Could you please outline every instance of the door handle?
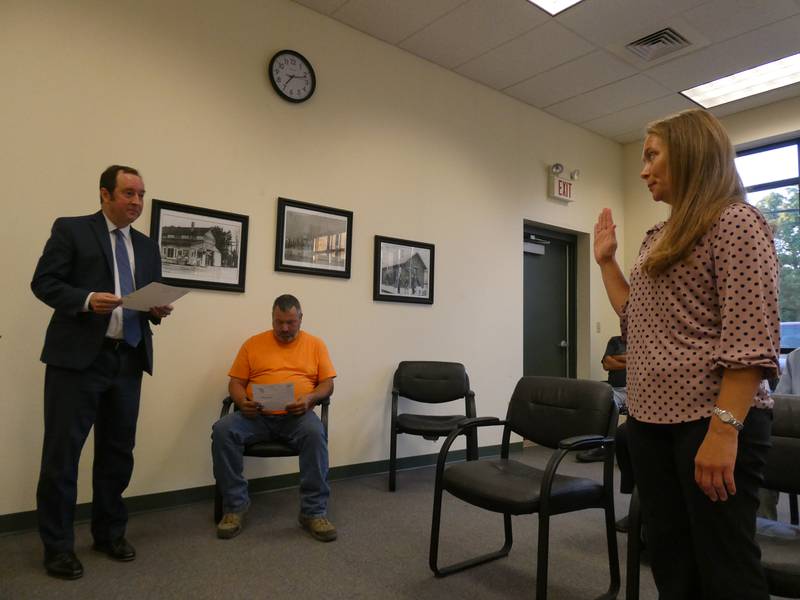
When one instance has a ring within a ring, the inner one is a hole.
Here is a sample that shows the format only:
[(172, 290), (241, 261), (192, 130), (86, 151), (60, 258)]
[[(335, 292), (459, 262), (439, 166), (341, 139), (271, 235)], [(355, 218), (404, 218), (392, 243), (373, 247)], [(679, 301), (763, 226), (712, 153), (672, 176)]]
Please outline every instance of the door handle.
[(562, 348), (566, 348), (568, 347), (568, 343), (566, 340), (562, 340), (559, 344), (560, 347)]

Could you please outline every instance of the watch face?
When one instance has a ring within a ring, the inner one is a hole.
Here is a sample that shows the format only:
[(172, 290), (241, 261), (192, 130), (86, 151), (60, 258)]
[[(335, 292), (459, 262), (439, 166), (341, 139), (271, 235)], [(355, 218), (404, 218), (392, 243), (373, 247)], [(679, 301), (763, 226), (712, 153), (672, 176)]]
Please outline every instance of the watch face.
[(272, 57), (268, 69), (269, 78), (275, 91), (283, 98), (291, 102), (302, 102), (310, 98), (315, 91), (316, 79), (314, 71), (309, 61), (299, 53), (291, 50), (281, 50)]

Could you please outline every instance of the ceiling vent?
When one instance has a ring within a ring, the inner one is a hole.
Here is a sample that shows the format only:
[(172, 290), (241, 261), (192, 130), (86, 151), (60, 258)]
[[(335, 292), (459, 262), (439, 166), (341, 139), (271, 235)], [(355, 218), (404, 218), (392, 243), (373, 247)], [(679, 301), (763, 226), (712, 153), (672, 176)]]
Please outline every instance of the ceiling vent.
[(679, 33), (673, 29), (669, 27), (643, 37), (626, 45), (626, 49), (644, 61), (649, 62), (684, 49), (692, 45), (689, 41)]

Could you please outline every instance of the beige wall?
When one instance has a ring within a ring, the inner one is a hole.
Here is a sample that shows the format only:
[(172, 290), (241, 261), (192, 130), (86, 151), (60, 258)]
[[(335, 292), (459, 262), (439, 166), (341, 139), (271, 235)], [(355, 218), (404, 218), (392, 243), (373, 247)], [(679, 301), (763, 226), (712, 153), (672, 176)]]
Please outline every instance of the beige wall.
[[(623, 254), (626, 273), (630, 269), (637, 256), (640, 243), (647, 229), (657, 222), (666, 219), (668, 215), (668, 209), (665, 205), (655, 203), (638, 175), (641, 168), (641, 142), (627, 144), (623, 149), (625, 199), (624, 203), (625, 223), (624, 231), (628, 244)], [(721, 118), (734, 145), (740, 149), (747, 148), (800, 135), (800, 98), (795, 98)]]
[[(32, 296), (28, 283), (54, 217), (97, 211), (97, 177), (112, 162), (135, 165), (143, 173), (149, 197), (246, 214), (250, 217), (246, 294), (195, 291), (177, 303), (175, 313), (155, 332), (156, 377), (145, 377), (131, 496), (211, 484), (209, 432), (226, 389), (226, 371), (244, 337), (269, 327), (269, 304), (278, 293), (293, 292), (304, 302), (304, 327), (326, 340), (339, 373), (331, 416), (331, 461), (334, 466), (387, 459), (390, 379), (397, 362), (404, 359), (456, 360), (467, 364), (481, 414), (501, 416), (522, 367), (522, 226), (525, 219), (584, 233), (580, 242), (579, 375), (600, 379), (599, 354), (617, 326), (589, 258), (588, 233), (601, 206), (622, 210), (622, 148), (285, 0), (134, 2), (5, 0), (0, 7), (0, 63), (4, 92), (0, 96), (0, 158), (6, 219), (0, 225), (5, 282), (0, 308), (2, 415), (0, 422), (0, 515), (33, 509), (42, 431), (42, 384), (44, 367), (37, 361), (50, 310)], [(355, 211), (351, 280), (280, 274), (273, 271), (276, 201), (278, 195)], [(436, 302), (432, 307), (372, 302), (372, 244), (378, 234), (436, 243)], [(312, 101), (296, 107), (278, 99), (263, 74), (270, 55), (285, 46), (299, 50), (312, 60), (318, 75), (318, 90)], [(568, 205), (545, 199), (547, 165), (557, 160), (582, 172), (578, 201)], [(295, 460), (248, 463), (250, 477), (296, 471)], [(90, 500), (91, 440), (81, 465), (79, 502)], [(403, 456), (433, 452), (437, 446), (417, 439), (402, 439), (398, 450)], [(136, 227), (148, 233), (150, 216), (148, 207)], [(482, 444), (497, 443), (496, 436), (480, 439)]]

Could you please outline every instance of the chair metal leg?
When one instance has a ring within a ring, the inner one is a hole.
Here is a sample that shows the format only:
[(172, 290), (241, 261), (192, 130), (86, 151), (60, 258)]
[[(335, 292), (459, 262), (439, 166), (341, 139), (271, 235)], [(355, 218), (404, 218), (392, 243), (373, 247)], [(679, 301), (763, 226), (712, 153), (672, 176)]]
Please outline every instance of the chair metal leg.
[(479, 456), (477, 428), (470, 430), (466, 435), (467, 440), (466, 455), (466, 460), (471, 461), (478, 460)]
[(396, 487), (396, 451), (397, 433), (393, 429), (390, 433), (390, 446), (389, 469), (389, 491), (395, 491)]
[(640, 576), (641, 542), (641, 512), (638, 491), (635, 487), (631, 499), (628, 520), (627, 565), (626, 584), (626, 600), (639, 600)]
[(436, 489), (435, 492), (431, 534), (431, 539), (429, 559), (429, 565), (436, 577), (444, 577), (457, 572), (488, 562), (507, 556), (513, 544), (511, 514), (503, 514), (505, 542), (499, 550), (445, 567), (438, 567), (438, 553), (441, 513), (442, 489)]
[(549, 515), (539, 514), (538, 544), (537, 563), (536, 590), (536, 600), (546, 600), (547, 594), (547, 587), (549, 551)]
[(218, 485), (215, 483), (214, 492), (214, 519), (215, 523), (219, 523), (221, 520), (223, 515), (222, 500), (222, 496)]
[[(601, 596), (599, 600), (611, 600), (617, 598), (621, 585), (621, 581), (617, 540), (615, 525), (615, 517), (612, 505), (605, 508), (606, 532), (607, 538), (610, 581), (607, 593)], [(613, 497), (609, 499), (613, 504)]]

